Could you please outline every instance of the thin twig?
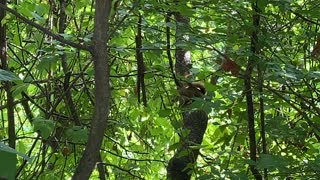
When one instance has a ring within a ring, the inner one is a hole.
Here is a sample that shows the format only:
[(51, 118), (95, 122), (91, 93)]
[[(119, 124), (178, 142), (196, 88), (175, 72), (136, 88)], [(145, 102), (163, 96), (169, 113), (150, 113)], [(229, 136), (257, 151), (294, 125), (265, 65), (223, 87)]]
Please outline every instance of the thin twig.
[(73, 42), (65, 39), (61, 36), (58, 34), (56, 34), (40, 25), (26, 18), (13, 9), (9, 8), (4, 5), (0, 3), (0, 8), (5, 10), (16, 16), (17, 18), (21, 20), (25, 23), (31, 26), (36, 28), (46, 34), (50, 36), (56, 40), (64, 44), (71, 46), (75, 48), (92, 52), (92, 50), (91, 46), (89, 46)]

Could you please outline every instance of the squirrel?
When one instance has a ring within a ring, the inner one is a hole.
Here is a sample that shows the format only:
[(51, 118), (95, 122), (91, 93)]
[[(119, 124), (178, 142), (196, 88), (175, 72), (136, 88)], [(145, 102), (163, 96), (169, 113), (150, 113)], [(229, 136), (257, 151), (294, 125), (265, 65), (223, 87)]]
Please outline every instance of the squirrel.
[[(179, 101), (180, 106), (184, 107), (183, 106), (191, 104), (193, 102), (192, 98), (197, 97), (201, 97), (206, 94), (206, 90), (202, 82), (180, 82), (176, 76), (175, 72), (174, 71), (173, 62), (170, 51), (171, 47), (170, 46), (170, 28), (168, 25), (166, 29), (167, 39), (167, 54), (169, 62), (170, 68), (171, 74), (172, 72), (172, 77), (178, 89), (178, 93), (180, 94)], [(188, 71), (179, 73), (181, 75), (185, 77), (186, 78), (190, 77), (192, 75), (189, 71), (191, 67), (188, 67)], [(166, 17), (166, 23), (170, 23), (170, 19), (171, 13), (169, 13)]]
[(203, 84), (204, 83), (198, 82), (193, 82), (189, 83), (185, 83), (181, 84), (181, 85), (178, 89), (178, 91), (180, 95), (179, 102), (181, 106), (184, 106), (189, 105), (193, 102), (192, 98), (197, 97), (201, 97), (206, 94), (206, 90)]

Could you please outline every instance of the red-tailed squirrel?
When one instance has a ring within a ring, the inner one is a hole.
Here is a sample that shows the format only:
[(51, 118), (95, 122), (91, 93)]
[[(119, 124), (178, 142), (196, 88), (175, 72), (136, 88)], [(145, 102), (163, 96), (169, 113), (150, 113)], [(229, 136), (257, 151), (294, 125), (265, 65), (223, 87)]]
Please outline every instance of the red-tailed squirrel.
[(204, 83), (198, 82), (194, 82), (190, 83), (184, 83), (179, 87), (178, 91), (180, 95), (179, 102), (181, 106), (183, 106), (191, 104), (193, 102), (192, 98), (197, 97), (201, 97), (206, 94), (206, 90), (203, 84)]

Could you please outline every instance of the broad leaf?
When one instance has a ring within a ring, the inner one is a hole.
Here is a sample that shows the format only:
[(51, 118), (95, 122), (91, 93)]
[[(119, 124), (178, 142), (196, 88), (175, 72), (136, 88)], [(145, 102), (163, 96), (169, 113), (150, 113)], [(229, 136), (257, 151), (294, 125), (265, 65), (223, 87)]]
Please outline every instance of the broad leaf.
[(48, 120), (41, 117), (36, 117), (38, 118), (34, 118), (33, 121), (34, 131), (40, 132), (39, 133), (42, 137), (42, 138), (46, 139), (49, 138), (49, 137), (52, 133), (54, 129), (55, 124), (52, 120)]
[(20, 78), (15, 74), (9, 71), (8, 71), (1, 69), (0, 70), (0, 81), (9, 81), (20, 80)]

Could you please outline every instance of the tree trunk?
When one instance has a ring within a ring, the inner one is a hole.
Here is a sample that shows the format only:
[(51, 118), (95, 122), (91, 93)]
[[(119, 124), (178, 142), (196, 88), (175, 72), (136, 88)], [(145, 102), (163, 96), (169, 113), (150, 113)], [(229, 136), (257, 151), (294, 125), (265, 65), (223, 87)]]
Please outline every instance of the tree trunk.
[[(14, 99), (11, 91), (12, 83), (8, 81), (4, 83), (4, 88), (6, 92), (7, 98), (7, 114), (8, 126), (9, 146), (15, 149), (16, 143), (15, 144), (16, 139), (15, 131), (14, 114)], [(6, 32), (6, 28), (5, 24), (1, 24), (0, 27), (0, 47), (1, 53), (0, 51), (0, 56), (2, 67), (2, 69), (7, 70), (9, 70), (8, 62), (7, 57), (7, 51)], [(5, 18), (6, 13), (4, 9), (1, 9), (0, 14), (0, 21)], [(5, 6), (6, 6), (6, 0), (1, 0), (0, 3)]]
[(74, 180), (89, 179), (95, 165), (99, 159), (100, 148), (102, 144), (103, 139), (107, 124), (107, 115), (109, 111), (110, 88), (109, 85), (109, 73), (110, 73), (108, 61), (107, 50), (107, 40), (108, 20), (111, 8), (112, 2), (111, 0), (97, 0), (95, 7), (95, 14), (93, 42), (94, 44), (93, 49), (93, 56), (95, 75), (95, 107), (94, 116), (91, 125), (91, 129), (87, 144), (83, 155), (73, 177)]
[[(167, 178), (174, 180), (189, 180), (191, 177), (194, 165), (197, 159), (199, 153), (199, 149), (193, 148), (190, 146), (196, 146), (201, 145), (204, 133), (207, 127), (208, 117), (207, 113), (202, 110), (191, 110), (186, 107), (183, 113), (183, 125), (182, 130), (188, 132), (188, 134), (184, 136), (180, 136), (180, 146), (177, 150), (174, 155), (170, 160), (167, 169)], [(177, 45), (175, 54), (176, 60), (175, 68), (177, 75), (182, 76), (191, 75), (190, 70), (192, 66), (191, 60), (191, 56), (190, 51), (187, 50), (178, 46)], [(174, 13), (177, 24), (176, 25), (176, 44), (182, 44), (189, 40), (186, 33), (190, 28), (190, 19), (187, 17), (181, 15), (179, 12)]]
[[(253, 23), (254, 31), (252, 32), (251, 41), (251, 51), (253, 55), (248, 59), (248, 60), (244, 81), (245, 91), (247, 106), (248, 122), (249, 140), (250, 154), (250, 158), (253, 162), (257, 160), (257, 150), (255, 134), (256, 135), (255, 129), (254, 108), (252, 91), (251, 84), (251, 77), (255, 59), (258, 52), (258, 31), (260, 18), (258, 12), (258, 7), (257, 2), (256, 2), (252, 4), (252, 7), (254, 11), (253, 19)], [(260, 173), (256, 168), (254, 165), (250, 165), (250, 167), (251, 171), (255, 178), (255, 179), (259, 180), (263, 178), (262, 177)]]
[[(192, 170), (193, 170), (192, 166), (196, 161), (199, 153), (199, 149), (191, 148), (189, 147), (192, 146), (201, 145), (205, 131), (207, 127), (208, 118), (207, 113), (201, 110), (197, 110), (193, 111), (189, 111), (183, 112), (183, 130), (190, 131), (186, 137), (180, 137), (180, 141), (181, 145), (177, 150), (174, 156), (170, 160), (167, 169), (167, 175), (168, 179), (177, 180), (188, 180), (191, 178)], [(186, 154), (181, 156), (181, 153)]]

